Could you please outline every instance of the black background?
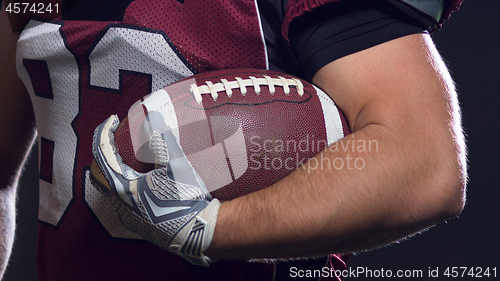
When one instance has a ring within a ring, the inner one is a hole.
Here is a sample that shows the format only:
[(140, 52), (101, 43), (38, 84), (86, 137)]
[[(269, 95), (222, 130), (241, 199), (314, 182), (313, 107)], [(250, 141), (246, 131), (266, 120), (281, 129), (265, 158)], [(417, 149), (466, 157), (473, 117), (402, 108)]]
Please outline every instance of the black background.
[[(500, 263), (499, 246), (500, 225), (498, 201), (500, 193), (498, 156), (500, 156), (500, 99), (499, 90), (500, 82), (500, 0), (466, 0), (459, 11), (454, 13), (451, 19), (433, 37), (438, 48), (448, 65), (453, 77), (456, 82), (463, 113), (463, 122), (468, 141), (469, 157), (469, 179), (466, 207), (459, 217), (438, 225), (424, 234), (386, 248), (352, 256), (349, 266), (354, 269), (361, 267), (375, 271), (390, 270), (395, 274), (397, 270), (422, 270), (424, 275), (420, 280), (478, 280), (469, 276), (453, 278), (442, 275), (447, 267), (488, 267), (497, 267), (497, 276), (500, 276)], [(38, 196), (37, 152), (35, 148), (20, 182), (18, 210), (18, 228), (14, 251), (4, 281), (28, 281), (37, 280), (35, 262)], [(439, 278), (428, 278), (428, 270), (439, 269)], [(355, 278), (348, 278), (349, 281), (367, 279), (363, 274)], [(481, 279), (496, 280), (485, 276)]]
[[(463, 123), (467, 137), (469, 156), (469, 180), (466, 207), (459, 217), (438, 225), (424, 234), (386, 249), (363, 253), (353, 257), (348, 266), (353, 267), (367, 267), (373, 270), (392, 269), (394, 274), (399, 270), (410, 270), (415, 269), (424, 271), (424, 280), (478, 280), (469, 276), (461, 278), (447, 278), (443, 274), (447, 267), (491, 267), (497, 267), (497, 278), (483, 276), (480, 280), (500, 280), (500, 224), (498, 200), (500, 199), (500, 166), (497, 161), (500, 154), (500, 91), (500, 22), (499, 18), (500, 0), (465, 0), (460, 10), (455, 13), (442, 29), (433, 35), (434, 41), (448, 65), (457, 86), (463, 114)], [(427, 278), (429, 268), (433, 270), (439, 268), (439, 278)], [(349, 281), (367, 279), (359, 277), (349, 279)], [(462, 269), (457, 270), (462, 275)]]

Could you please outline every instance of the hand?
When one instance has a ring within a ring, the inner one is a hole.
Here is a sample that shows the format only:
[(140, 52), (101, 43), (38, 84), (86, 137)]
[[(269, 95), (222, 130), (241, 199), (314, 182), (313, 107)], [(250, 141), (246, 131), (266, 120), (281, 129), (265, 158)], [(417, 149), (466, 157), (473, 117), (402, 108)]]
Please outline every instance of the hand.
[[(118, 116), (113, 115), (96, 128), (94, 136), (93, 147), (94, 157), (108, 184), (98, 184), (100, 190), (111, 199), (124, 226), (138, 234), (151, 243), (178, 255), (197, 265), (208, 266), (212, 260), (208, 257), (204, 256), (203, 251), (207, 249), (211, 243), (219, 210), (221, 203), (216, 199), (212, 199), (204, 184), (187, 159), (170, 130), (153, 130), (152, 136), (150, 140), (150, 148), (157, 160), (157, 165), (155, 169), (145, 174), (140, 173), (123, 163), (114, 145), (114, 133), (119, 124)], [(175, 181), (172, 172), (169, 156), (175, 159), (175, 171), (182, 170), (182, 178), (184, 182)], [(162, 127), (170, 129), (163, 121), (161, 114), (157, 115), (151, 114), (150, 119), (156, 122), (163, 122)]]

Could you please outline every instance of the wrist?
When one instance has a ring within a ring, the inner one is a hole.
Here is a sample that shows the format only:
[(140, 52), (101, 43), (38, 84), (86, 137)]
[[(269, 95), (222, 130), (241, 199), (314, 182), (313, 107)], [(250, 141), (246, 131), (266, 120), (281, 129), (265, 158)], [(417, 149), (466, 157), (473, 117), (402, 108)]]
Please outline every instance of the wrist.
[(221, 204), (218, 199), (213, 199), (203, 210), (175, 235), (168, 246), (168, 250), (184, 258), (195, 265), (208, 266), (218, 258), (209, 257), (204, 253), (209, 247), (213, 238), (218, 215)]

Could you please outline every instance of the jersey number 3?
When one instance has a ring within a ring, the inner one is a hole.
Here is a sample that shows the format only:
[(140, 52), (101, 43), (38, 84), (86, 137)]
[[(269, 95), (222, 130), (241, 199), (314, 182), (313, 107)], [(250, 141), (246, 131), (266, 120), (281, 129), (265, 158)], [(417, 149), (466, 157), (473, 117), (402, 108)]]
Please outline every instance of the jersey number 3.
[[(87, 101), (83, 98), (87, 92), (114, 95), (122, 95), (122, 73), (131, 73), (148, 77), (150, 82), (147, 91), (154, 91), (187, 76), (193, 75), (193, 70), (178, 52), (164, 33), (153, 30), (121, 24), (111, 24), (106, 26), (89, 49), (81, 54), (72, 49), (60, 23), (45, 23), (32, 20), (21, 33), (18, 45), (17, 58), (18, 73), (29, 91), (35, 112), (37, 129), (40, 166), (40, 187), (39, 220), (54, 226), (60, 224), (78, 194), (83, 194), (82, 198), (111, 236), (125, 238), (138, 238), (136, 235), (122, 228), (117, 217), (109, 211), (110, 203), (91, 186), (88, 175), (88, 163), (84, 163), (91, 153), (89, 143), (83, 143), (91, 140), (93, 128), (89, 126), (78, 126), (84, 115), (83, 111), (86, 106), (104, 106), (102, 105), (86, 105)], [(104, 118), (116, 112), (104, 112)]]

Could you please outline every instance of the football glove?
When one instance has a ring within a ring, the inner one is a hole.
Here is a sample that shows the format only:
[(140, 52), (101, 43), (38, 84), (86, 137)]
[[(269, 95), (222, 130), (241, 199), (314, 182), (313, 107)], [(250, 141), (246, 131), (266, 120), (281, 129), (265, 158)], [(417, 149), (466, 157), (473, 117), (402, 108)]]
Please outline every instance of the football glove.
[[(102, 184), (98, 187), (113, 203), (123, 225), (130, 230), (138, 234), (146, 240), (155, 245), (178, 255), (197, 265), (207, 266), (213, 261), (202, 253), (209, 247), (212, 240), (219, 210), (221, 204), (217, 199), (213, 199), (199, 176), (188, 161), (176, 139), (169, 128), (163, 121), (160, 115), (152, 115), (148, 117), (162, 123), (162, 130), (153, 128), (150, 141), (150, 150), (155, 155), (156, 161), (155, 169), (147, 173), (140, 173), (123, 163), (114, 144), (114, 134), (119, 124), (119, 118), (114, 114), (96, 128), (93, 141), (93, 154), (96, 162), (107, 182), (108, 186)], [(182, 170), (182, 183), (172, 173), (173, 164), (176, 171)], [(175, 159), (175, 163), (171, 163), (170, 159)]]

